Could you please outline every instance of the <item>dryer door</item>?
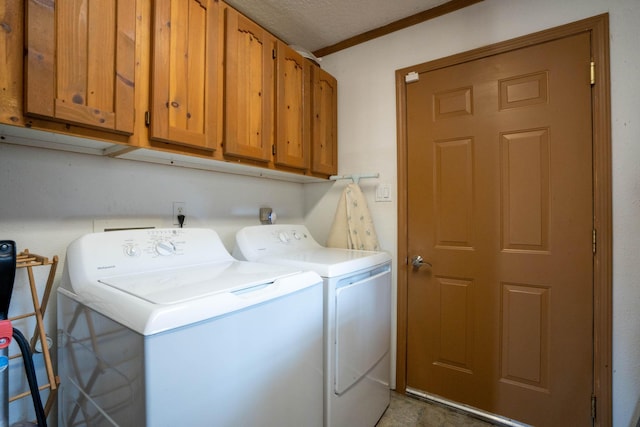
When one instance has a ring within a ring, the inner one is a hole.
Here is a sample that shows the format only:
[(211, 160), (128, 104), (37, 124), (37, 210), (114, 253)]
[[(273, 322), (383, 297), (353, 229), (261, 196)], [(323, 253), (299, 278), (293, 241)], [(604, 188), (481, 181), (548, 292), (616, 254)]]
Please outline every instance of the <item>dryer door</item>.
[[(336, 370), (334, 392), (339, 395), (345, 392), (355, 383), (366, 374), (383, 358), (390, 348), (391, 300), (391, 279), (390, 266), (386, 265), (382, 270), (378, 269), (355, 278), (353, 282), (337, 289), (335, 302), (336, 330), (335, 362)], [(388, 378), (378, 380), (388, 382)]]

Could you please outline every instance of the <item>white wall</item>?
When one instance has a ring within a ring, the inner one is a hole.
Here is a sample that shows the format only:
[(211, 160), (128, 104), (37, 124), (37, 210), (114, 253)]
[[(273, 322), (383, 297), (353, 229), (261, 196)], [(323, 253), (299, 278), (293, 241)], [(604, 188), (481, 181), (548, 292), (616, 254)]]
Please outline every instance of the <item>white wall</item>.
[[(62, 272), (66, 247), (75, 238), (94, 231), (94, 220), (110, 220), (114, 224), (130, 225), (132, 220), (144, 219), (133, 224), (149, 224), (153, 226), (172, 226), (172, 201), (186, 202), (186, 226), (213, 228), (218, 232), (229, 251), (233, 249), (235, 231), (243, 226), (259, 224), (258, 213), (260, 207), (269, 206), (277, 212), (280, 222), (300, 223), (303, 219), (304, 185), (300, 184), (116, 159), (5, 144), (0, 144), (0, 240), (15, 240), (19, 251), (27, 249), (34, 253), (49, 257), (60, 256), (56, 287)], [(27, 275), (25, 269), (18, 269), (9, 316), (32, 311)], [(14, 359), (10, 366), (11, 395), (28, 390), (20, 359)], [(30, 398), (24, 398), (10, 405), (10, 425), (19, 420), (33, 419), (33, 415), (27, 417), (26, 412), (33, 413)], [(47, 334), (55, 341), (55, 291), (46, 313)], [(38, 267), (33, 270), (41, 296), (48, 268)], [(28, 321), (13, 322), (30, 339), (34, 326), (32, 318)], [(46, 383), (41, 356), (36, 356), (40, 384)], [(12, 343), (9, 354), (19, 353), (18, 348)], [(51, 425), (56, 425), (50, 416)]]
[[(339, 86), (338, 110), (339, 174), (377, 172), (381, 174), (380, 182), (387, 182), (396, 188), (396, 127), (395, 70), (607, 12), (610, 16), (612, 97), (613, 205), (614, 244), (613, 283), (614, 322), (613, 339), (613, 406), (614, 426), (634, 426), (640, 413), (640, 248), (640, 103), (640, 57), (638, 53), (640, 12), (640, 2), (635, 0), (539, 0), (486, 0), (470, 7), (325, 57), (321, 65), (337, 78)], [(397, 211), (396, 196), (393, 203), (373, 203), (375, 182), (362, 181), (383, 248), (397, 255), (396, 238)], [(319, 197), (309, 190), (305, 193), (314, 197), (308, 204), (306, 222), (316, 224), (316, 234), (328, 230), (341, 185), (337, 185)]]

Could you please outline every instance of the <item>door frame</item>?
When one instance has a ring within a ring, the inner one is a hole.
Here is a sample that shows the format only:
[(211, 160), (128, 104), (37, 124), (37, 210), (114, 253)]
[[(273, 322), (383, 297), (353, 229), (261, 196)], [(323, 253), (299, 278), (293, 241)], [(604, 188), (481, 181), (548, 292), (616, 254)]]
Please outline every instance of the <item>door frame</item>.
[(591, 91), (593, 147), (593, 217), (596, 248), (593, 258), (594, 323), (593, 327), (594, 365), (593, 371), (596, 420), (594, 426), (607, 426), (612, 424), (612, 203), (611, 176), (611, 132), (609, 54), (609, 17), (607, 13), (454, 55), (405, 68), (396, 70), (398, 189), (397, 335), (396, 390), (401, 393), (406, 393), (407, 337), (408, 316), (407, 303), (408, 272), (409, 268), (408, 240), (407, 151), (408, 145), (406, 127), (407, 123), (405, 74), (414, 71), (426, 72), (566, 37), (585, 32), (590, 32), (595, 81)]

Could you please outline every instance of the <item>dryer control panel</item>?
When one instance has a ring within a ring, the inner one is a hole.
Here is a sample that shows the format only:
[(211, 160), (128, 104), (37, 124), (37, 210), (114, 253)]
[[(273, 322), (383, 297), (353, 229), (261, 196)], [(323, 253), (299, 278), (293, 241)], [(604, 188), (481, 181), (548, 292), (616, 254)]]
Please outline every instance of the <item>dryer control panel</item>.
[(321, 246), (311, 235), (308, 229), (303, 225), (297, 225), (276, 224), (269, 225), (246, 227), (240, 230), (236, 235), (236, 247), (233, 253), (236, 258), (241, 259), (254, 260), (269, 255), (276, 255), (286, 253), (290, 253), (297, 250), (301, 251), (311, 249), (321, 248)]

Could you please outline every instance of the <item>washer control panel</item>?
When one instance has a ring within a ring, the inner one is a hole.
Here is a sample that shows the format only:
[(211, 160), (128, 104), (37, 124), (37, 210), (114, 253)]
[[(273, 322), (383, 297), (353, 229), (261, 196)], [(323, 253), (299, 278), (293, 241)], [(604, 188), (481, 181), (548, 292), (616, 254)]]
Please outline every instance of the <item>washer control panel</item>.
[(181, 266), (224, 261), (233, 259), (222, 243), (217, 233), (213, 230), (191, 228), (171, 229), (149, 229), (123, 230), (88, 234), (74, 241), (68, 248), (67, 256), (83, 259), (79, 265), (85, 265), (87, 272), (93, 272), (98, 276), (126, 274)]
[(189, 244), (189, 240), (186, 238), (184, 229), (163, 229), (161, 230), (149, 230), (146, 236), (141, 239), (140, 236), (130, 237), (125, 237), (122, 243), (123, 252), (127, 257), (136, 258), (145, 255), (153, 257), (165, 257), (185, 254), (185, 249)]
[(125, 237), (122, 246), (124, 254), (129, 257), (134, 258), (140, 257), (146, 255), (153, 257), (160, 256), (164, 257), (184, 254), (184, 250), (188, 242), (185, 236), (184, 229), (163, 229), (161, 230), (149, 230), (142, 239), (138, 236)]

